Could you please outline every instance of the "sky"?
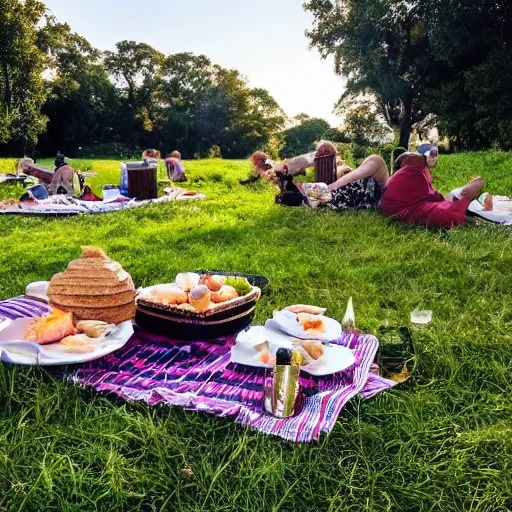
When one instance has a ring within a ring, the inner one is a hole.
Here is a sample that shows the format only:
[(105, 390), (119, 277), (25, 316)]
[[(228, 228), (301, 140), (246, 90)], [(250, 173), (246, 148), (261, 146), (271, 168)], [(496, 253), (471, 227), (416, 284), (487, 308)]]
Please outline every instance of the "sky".
[(146, 43), (165, 54), (188, 52), (206, 55), (215, 63), (227, 68), (237, 69), (248, 79), (250, 86), (266, 88), (290, 117), (304, 112), (311, 116), (324, 118), (337, 127), (342, 121), (332, 113), (334, 105), (344, 91), (344, 80), (334, 74), (332, 59), (322, 60), (317, 50), (308, 50), (308, 40), (303, 32), (312, 27), (312, 16), (302, 9), (303, 0), (184, 0), (64, 0), (42, 0), (60, 22), (67, 22), (73, 30), (86, 38), (92, 45), (101, 50), (114, 50), (116, 41), (133, 40)]

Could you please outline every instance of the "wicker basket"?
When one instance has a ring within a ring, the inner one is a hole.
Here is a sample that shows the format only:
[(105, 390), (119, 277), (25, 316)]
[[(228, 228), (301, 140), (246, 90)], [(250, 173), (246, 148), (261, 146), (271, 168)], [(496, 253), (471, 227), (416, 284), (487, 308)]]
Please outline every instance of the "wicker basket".
[(337, 180), (336, 167), (336, 155), (328, 155), (328, 156), (315, 157), (314, 163), (315, 181), (318, 182), (325, 183), (328, 185), (336, 181)]
[(178, 309), (177, 307), (159, 304), (142, 299), (137, 299), (137, 306), (135, 319), (138, 325), (147, 331), (177, 339), (190, 340), (214, 339), (234, 334), (248, 326), (252, 321), (257, 303), (261, 295), (261, 290), (257, 287), (253, 287), (252, 291), (246, 295), (218, 305), (213, 309), (202, 312), (198, 312)]

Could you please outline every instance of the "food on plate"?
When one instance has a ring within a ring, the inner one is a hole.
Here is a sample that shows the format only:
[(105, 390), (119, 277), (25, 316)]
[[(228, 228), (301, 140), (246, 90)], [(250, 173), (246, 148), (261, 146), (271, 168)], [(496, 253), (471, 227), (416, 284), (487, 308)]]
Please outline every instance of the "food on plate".
[(241, 277), (227, 277), (224, 284), (230, 287), (234, 288), (239, 296), (244, 296), (251, 292), (253, 288), (250, 284), (245, 278)]
[(314, 306), (308, 305), (299, 304), (295, 305), (289, 306), (283, 309), (297, 314), (300, 313), (308, 313), (314, 315), (322, 315), (326, 312), (326, 308), (322, 308)]
[(317, 333), (325, 333), (325, 327), (322, 318), (318, 315), (313, 315), (306, 313), (297, 313), (297, 320), (304, 330), (306, 332), (310, 334)]
[(271, 350), (270, 349), (269, 343), (268, 341), (264, 341), (264, 342), (254, 346), (254, 350), (257, 352), (262, 352)]
[(180, 288), (186, 292), (190, 291), (199, 284), (200, 277), (199, 274), (188, 272), (184, 273), (179, 273), (176, 277), (176, 283)]
[(147, 294), (143, 294), (141, 298), (154, 302), (160, 303), (166, 305), (180, 305), (188, 302), (188, 294), (176, 284), (165, 284), (157, 286), (151, 289)]
[(218, 292), (225, 283), (226, 277), (217, 275), (204, 274), (200, 276), (199, 283), (207, 286), (209, 290), (214, 292)]
[(223, 285), (218, 292), (211, 292), (211, 301), (216, 304), (228, 301), (239, 297), (238, 293), (234, 287), (227, 285)]
[(83, 320), (77, 322), (76, 326), (78, 330), (85, 335), (90, 338), (98, 338), (106, 336), (115, 329), (116, 325), (94, 320)]
[(276, 362), (276, 358), (270, 351), (266, 351), (260, 356), (260, 360), (263, 364), (267, 365), (274, 366)]
[(94, 352), (96, 348), (98, 340), (90, 337), (85, 334), (78, 334), (74, 335), (68, 336), (61, 340), (60, 344), (66, 347), (65, 351), (71, 353), (77, 353), (77, 354)]
[(82, 256), (70, 262), (65, 271), (54, 275), (50, 281), (47, 293), (50, 303), (60, 309), (73, 313), (77, 319), (90, 320), (96, 320), (116, 324), (133, 318), (135, 313), (135, 288), (130, 275), (124, 270), (120, 264), (107, 257), (101, 249), (93, 247), (82, 247)]
[(298, 339), (293, 341), (293, 344), (304, 349), (309, 356), (314, 360), (318, 360), (323, 356), (325, 352), (324, 347), (322, 343), (318, 341), (314, 341), (298, 340)]
[(25, 340), (34, 342), (42, 345), (56, 342), (69, 335), (73, 335), (78, 333), (73, 321), (73, 314), (56, 308), (53, 308), (51, 313), (35, 320), (29, 324), (25, 330), (24, 335)]
[(211, 293), (207, 286), (203, 285), (198, 285), (190, 290), (189, 297), (189, 301), (190, 305), (194, 307), (198, 312), (206, 311), (210, 307), (211, 301)]

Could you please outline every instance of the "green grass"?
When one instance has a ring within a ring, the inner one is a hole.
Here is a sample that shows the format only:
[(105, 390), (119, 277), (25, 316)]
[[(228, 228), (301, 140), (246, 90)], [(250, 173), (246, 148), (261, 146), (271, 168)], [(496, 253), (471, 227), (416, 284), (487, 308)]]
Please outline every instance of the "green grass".
[[(156, 408), (114, 400), (60, 381), (43, 369), (0, 366), (0, 510), (45, 510), (320, 511), (503, 511), (512, 509), (512, 231), (485, 223), (444, 231), (402, 226), (373, 212), (336, 213), (275, 206), (273, 188), (260, 182), (244, 188), (237, 181), (249, 170), (246, 161), (188, 161), (189, 188), (205, 191), (208, 201), (161, 205), (107, 215), (59, 219), (1, 217), (0, 298), (21, 294), (28, 282), (48, 279), (79, 254), (81, 244), (98, 244), (131, 273), (137, 286), (170, 281), (178, 271), (200, 268), (220, 268), (268, 275), (271, 282), (270, 293), (260, 301), (255, 322), (263, 322), (275, 308), (298, 302), (327, 306), (329, 315), (340, 319), (349, 296), (353, 296), (358, 327), (373, 334), (383, 325), (408, 325), (410, 311), (418, 307), (434, 310), (433, 323), (413, 335), (419, 355), (415, 374), (406, 384), (366, 401), (353, 400), (342, 412), (333, 432), (316, 443), (297, 446), (234, 424), (231, 420), (165, 407)], [(433, 181), (444, 193), (479, 173), (485, 178), (491, 191), (512, 195), (512, 156), (504, 152), (442, 156)], [(93, 161), (92, 170), (100, 173), (91, 183), (98, 193), (102, 183), (117, 183), (119, 164), (112, 161)], [(184, 468), (191, 468), (195, 477), (190, 480), (181, 475)]]

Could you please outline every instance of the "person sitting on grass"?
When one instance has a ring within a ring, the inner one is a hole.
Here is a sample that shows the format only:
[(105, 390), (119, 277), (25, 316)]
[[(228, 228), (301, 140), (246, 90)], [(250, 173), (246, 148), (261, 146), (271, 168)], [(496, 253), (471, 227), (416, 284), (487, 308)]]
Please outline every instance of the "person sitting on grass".
[(185, 173), (185, 168), (181, 160), (181, 154), (177, 151), (173, 151), (165, 161), (167, 174), (169, 179), (174, 182), (183, 182), (187, 180)]
[[(341, 161), (337, 161), (337, 181), (329, 185), (322, 183), (314, 183), (294, 184), (304, 196), (304, 203), (313, 206), (323, 204), (336, 211), (355, 209), (376, 209), (387, 184), (389, 176), (386, 164), (379, 155), (371, 155), (362, 162), (360, 166), (353, 170)], [(260, 177), (279, 186), (280, 192), (276, 199), (277, 203), (288, 204), (283, 199), (290, 191), (290, 183), (294, 176), (305, 173), (305, 169), (313, 164), (317, 152), (323, 152), (327, 149), (336, 153), (336, 150), (332, 144), (327, 142), (320, 142), (317, 151), (278, 163), (271, 161), (265, 153), (257, 152), (251, 156), (251, 161), (256, 172), (255, 177), (251, 181)]]
[(49, 192), (51, 195), (60, 194), (80, 196), (80, 181), (73, 168), (68, 163), (65, 156), (58, 152), (55, 162), (55, 168), (54, 175), (48, 187)]
[(428, 144), (419, 146), (416, 153), (408, 152), (401, 155), (398, 160), (402, 166), (389, 180), (381, 201), (381, 209), (384, 215), (399, 218), (402, 222), (411, 224), (418, 223), (436, 227), (449, 228), (455, 225), (462, 225), (466, 220), (466, 213), (471, 202), (480, 196), (483, 186), (483, 180), (479, 176), (471, 180), (461, 191), (461, 200), (447, 201), (444, 196), (433, 188), (431, 175), (428, 169), (436, 166), (438, 158), (438, 147)]

